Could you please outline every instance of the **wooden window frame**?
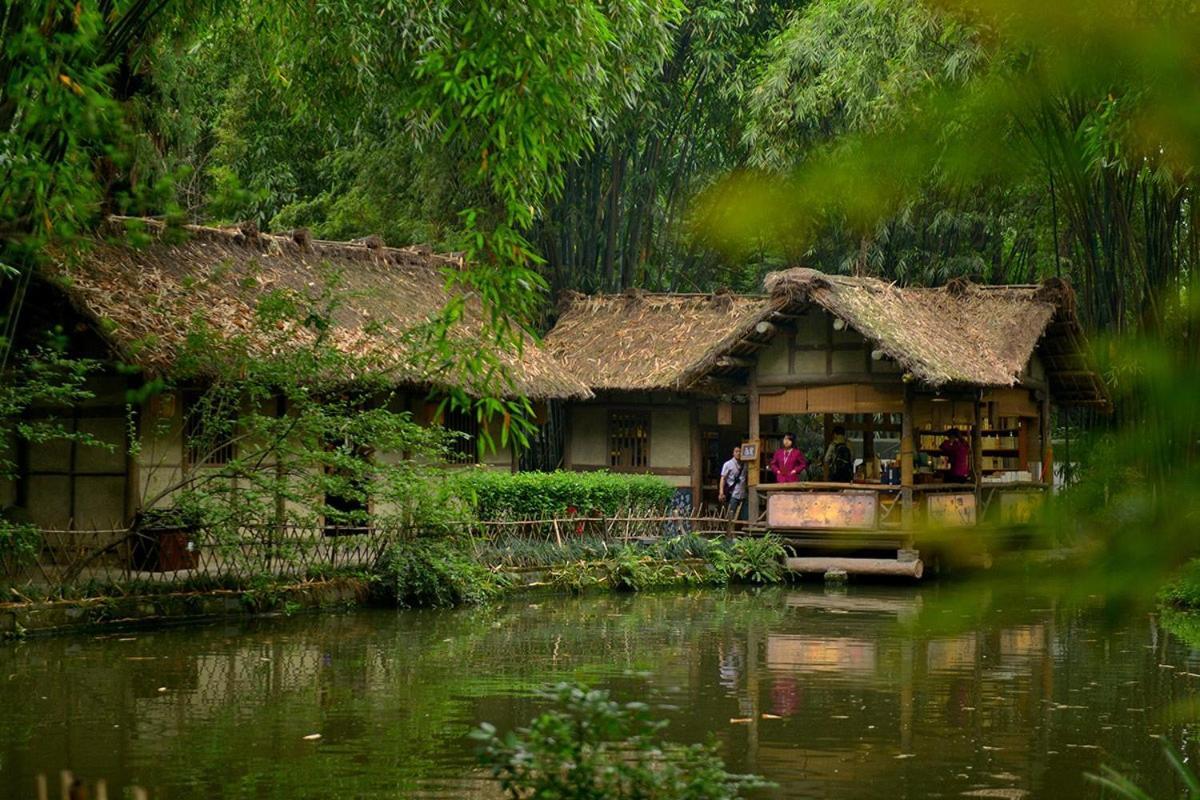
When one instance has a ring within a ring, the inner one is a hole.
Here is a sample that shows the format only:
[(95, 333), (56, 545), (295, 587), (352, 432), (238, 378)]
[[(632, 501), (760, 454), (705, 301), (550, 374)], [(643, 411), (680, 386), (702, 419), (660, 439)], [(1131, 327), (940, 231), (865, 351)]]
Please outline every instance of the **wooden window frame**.
[(200, 388), (186, 388), (179, 391), (181, 464), (187, 469), (218, 467), (226, 466), (237, 457), (237, 441), (238, 414), (235, 410), (232, 421), (234, 425), (233, 434), (234, 438), (216, 448), (202, 461), (196, 461), (197, 453), (193, 451), (190, 441), (197, 432), (193, 426), (194, 420), (188, 413), (198, 397), (203, 397), (205, 390)]
[[(606, 447), (607, 455), (606, 460), (608, 469), (614, 472), (631, 473), (648, 473), (652, 471), (651, 443), (652, 439), (652, 411), (647, 408), (625, 407), (609, 408), (607, 414)], [(614, 447), (617, 424), (617, 419), (622, 416), (630, 418), (636, 417), (643, 420), (645, 433), (644, 440), (643, 464), (638, 465), (613, 464), (613, 455), (617, 448)]]

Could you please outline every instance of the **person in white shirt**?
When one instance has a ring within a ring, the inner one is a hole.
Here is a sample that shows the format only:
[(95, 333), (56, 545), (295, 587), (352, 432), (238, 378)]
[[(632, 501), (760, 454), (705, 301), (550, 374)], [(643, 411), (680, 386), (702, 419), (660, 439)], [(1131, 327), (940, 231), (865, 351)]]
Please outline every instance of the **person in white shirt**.
[(739, 515), (746, 496), (747, 488), (746, 466), (741, 460), (741, 449), (739, 445), (733, 449), (731, 458), (722, 465), (718, 493), (718, 498), (723, 508), (729, 516), (735, 518)]

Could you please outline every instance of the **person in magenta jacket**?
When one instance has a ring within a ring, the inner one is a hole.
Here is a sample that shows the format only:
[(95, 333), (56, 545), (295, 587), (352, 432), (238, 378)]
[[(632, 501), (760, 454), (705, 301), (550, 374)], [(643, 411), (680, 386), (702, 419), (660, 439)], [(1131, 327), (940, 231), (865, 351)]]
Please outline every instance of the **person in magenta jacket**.
[(971, 447), (962, 437), (961, 432), (957, 429), (950, 429), (947, 433), (947, 439), (942, 442), (939, 448), (942, 454), (946, 456), (949, 462), (949, 469), (947, 473), (947, 482), (964, 483), (971, 481)]
[(795, 446), (795, 437), (789, 432), (783, 436), (783, 447), (774, 452), (769, 469), (774, 473), (777, 482), (782, 483), (796, 482), (807, 467), (806, 457)]

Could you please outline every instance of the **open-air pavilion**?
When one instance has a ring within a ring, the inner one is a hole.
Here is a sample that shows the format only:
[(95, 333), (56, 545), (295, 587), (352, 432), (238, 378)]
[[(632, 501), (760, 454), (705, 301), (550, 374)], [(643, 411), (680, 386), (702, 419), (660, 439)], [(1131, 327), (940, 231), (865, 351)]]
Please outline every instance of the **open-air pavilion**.
[[(810, 269), (790, 269), (768, 275), (762, 295), (686, 295), (638, 293), (570, 298), (545, 343), (597, 396), (573, 403), (568, 419), (568, 467), (672, 473), (697, 504), (712, 499), (712, 467), (727, 458), (731, 442), (749, 444), (749, 527), (785, 533), (797, 545), (910, 550), (918, 530), (931, 526), (964, 528), (986, 521), (1021, 523), (1054, 480), (1051, 416), (1053, 406), (1109, 407), (1105, 386), (1091, 364), (1069, 285), (1056, 280), (1037, 285), (985, 286), (959, 280), (939, 288), (908, 288), (871, 278), (827, 275)], [(852, 482), (830, 482), (815, 468), (800, 482), (772, 483), (763, 468), (789, 423), (805, 416), (828, 437), (835, 423), (854, 433), (858, 469)], [(949, 483), (940, 446), (950, 428), (958, 428), (971, 447), (971, 481)], [(899, 440), (894, 459), (877, 468), (876, 443)], [(673, 456), (670, 467), (659, 466), (663, 452)]]

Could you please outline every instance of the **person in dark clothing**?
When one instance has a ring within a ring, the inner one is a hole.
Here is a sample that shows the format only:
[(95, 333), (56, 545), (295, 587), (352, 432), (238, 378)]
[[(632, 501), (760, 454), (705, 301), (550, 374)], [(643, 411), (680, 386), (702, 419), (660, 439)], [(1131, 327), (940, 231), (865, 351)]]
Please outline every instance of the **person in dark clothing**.
[(962, 483), (971, 482), (971, 447), (963, 438), (959, 430), (952, 428), (947, 433), (947, 439), (940, 444), (940, 452), (947, 457), (950, 465), (947, 474), (947, 481), (955, 483)]
[(847, 441), (845, 427), (837, 424), (833, 429), (833, 438), (825, 452), (823, 460), (831, 481), (847, 483), (852, 482), (854, 475), (854, 458)]

